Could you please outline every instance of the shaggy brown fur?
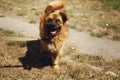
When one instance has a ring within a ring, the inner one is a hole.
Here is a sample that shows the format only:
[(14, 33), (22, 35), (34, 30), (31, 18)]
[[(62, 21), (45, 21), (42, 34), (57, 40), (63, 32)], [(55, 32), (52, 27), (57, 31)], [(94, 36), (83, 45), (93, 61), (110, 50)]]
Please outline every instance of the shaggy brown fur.
[[(67, 22), (68, 18), (66, 14), (63, 12), (59, 10), (63, 8), (64, 8), (65, 4), (65, 2), (61, 1), (54, 1), (50, 3), (45, 9), (45, 10), (41, 16), (40, 21), (40, 33), (41, 41), (40, 41), (42, 46), (42, 50), (45, 51), (49, 52), (51, 55), (53, 65), (52, 65), (54, 69), (58, 69), (59, 67), (58, 68), (58, 63), (60, 56), (63, 52), (63, 48), (65, 41), (67, 37), (68, 30), (66, 24), (66, 20)], [(49, 31), (47, 24), (49, 20), (50, 22), (51, 20), (54, 21), (58, 21), (54, 24), (56, 25), (57, 23), (60, 27), (60, 30), (54, 31)]]

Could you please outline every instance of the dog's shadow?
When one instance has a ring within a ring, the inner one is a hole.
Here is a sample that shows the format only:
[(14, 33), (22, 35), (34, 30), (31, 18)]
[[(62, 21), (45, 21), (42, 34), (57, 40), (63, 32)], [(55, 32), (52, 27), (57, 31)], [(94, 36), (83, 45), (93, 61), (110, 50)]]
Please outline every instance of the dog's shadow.
[(49, 53), (45, 52), (41, 52), (40, 49), (41, 51), (41, 47), (40, 40), (35, 40), (33, 41), (28, 41), (27, 44), (27, 51), (25, 56), (24, 57), (20, 57), (19, 59), (22, 64), (24, 68), (24, 69), (31, 70), (32, 68), (33, 67), (38, 68), (42, 68), (49, 65), (51, 66), (52, 65), (52, 61)]

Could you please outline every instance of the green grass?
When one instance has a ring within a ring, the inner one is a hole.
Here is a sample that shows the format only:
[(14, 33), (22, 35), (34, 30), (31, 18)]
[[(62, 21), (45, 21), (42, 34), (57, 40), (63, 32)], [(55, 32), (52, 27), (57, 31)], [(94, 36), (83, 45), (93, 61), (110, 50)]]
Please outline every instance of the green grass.
[(107, 8), (112, 8), (118, 10), (120, 10), (120, 0), (99, 0), (101, 1), (105, 4)]
[(15, 15), (20, 16), (25, 16), (27, 14), (25, 13), (27, 12), (21, 11)]
[(25, 35), (17, 33), (11, 30), (0, 28), (0, 36), (3, 37), (23, 37)]
[(0, 13), (0, 17), (5, 17), (5, 15), (1, 14)]
[(21, 48), (26, 47), (26, 41), (8, 41), (7, 40), (6, 45), (11, 46), (16, 46), (17, 45)]
[(36, 20), (32, 19), (28, 22), (30, 23), (33, 24), (31, 23), (36, 23)]
[(10, 30), (0, 28), (0, 36), (14, 36), (15, 34), (15, 32)]
[(105, 31), (101, 31), (97, 30), (99, 31), (91, 31), (90, 34), (91, 35), (95, 37), (102, 37), (106, 35), (107, 35), (109, 34)]

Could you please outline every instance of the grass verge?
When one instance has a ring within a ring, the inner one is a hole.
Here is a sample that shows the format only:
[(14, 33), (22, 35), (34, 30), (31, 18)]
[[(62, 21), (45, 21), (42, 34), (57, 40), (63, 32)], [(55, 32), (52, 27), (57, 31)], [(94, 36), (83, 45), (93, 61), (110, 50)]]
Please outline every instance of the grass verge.
[(19, 33), (15, 33), (14, 31), (6, 29), (0, 28), (0, 36), (3, 37), (23, 37), (24, 35)]
[(25, 41), (8, 41), (7, 40), (6, 45), (11, 46), (16, 46), (16, 45), (20, 47), (20, 48), (25, 47), (26, 47), (26, 43), (28, 42)]
[(7, 30), (0, 28), (0, 36), (14, 36), (15, 34), (16, 33), (10, 30)]

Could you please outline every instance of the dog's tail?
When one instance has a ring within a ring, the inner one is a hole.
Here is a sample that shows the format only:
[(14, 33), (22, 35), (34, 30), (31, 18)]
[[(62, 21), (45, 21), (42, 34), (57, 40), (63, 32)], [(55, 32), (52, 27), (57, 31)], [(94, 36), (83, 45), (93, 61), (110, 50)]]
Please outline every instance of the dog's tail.
[(52, 2), (48, 5), (50, 5), (55, 9), (53, 10), (58, 10), (64, 8), (66, 4), (66, 1), (64, 0), (65, 1), (61, 0), (57, 0)]
[(54, 1), (49, 4), (48, 5), (45, 10), (45, 13), (49, 14), (50, 13), (56, 11), (54, 10), (59, 10), (65, 7), (66, 3), (66, 0), (65, 1), (61, 0), (58, 0)]

